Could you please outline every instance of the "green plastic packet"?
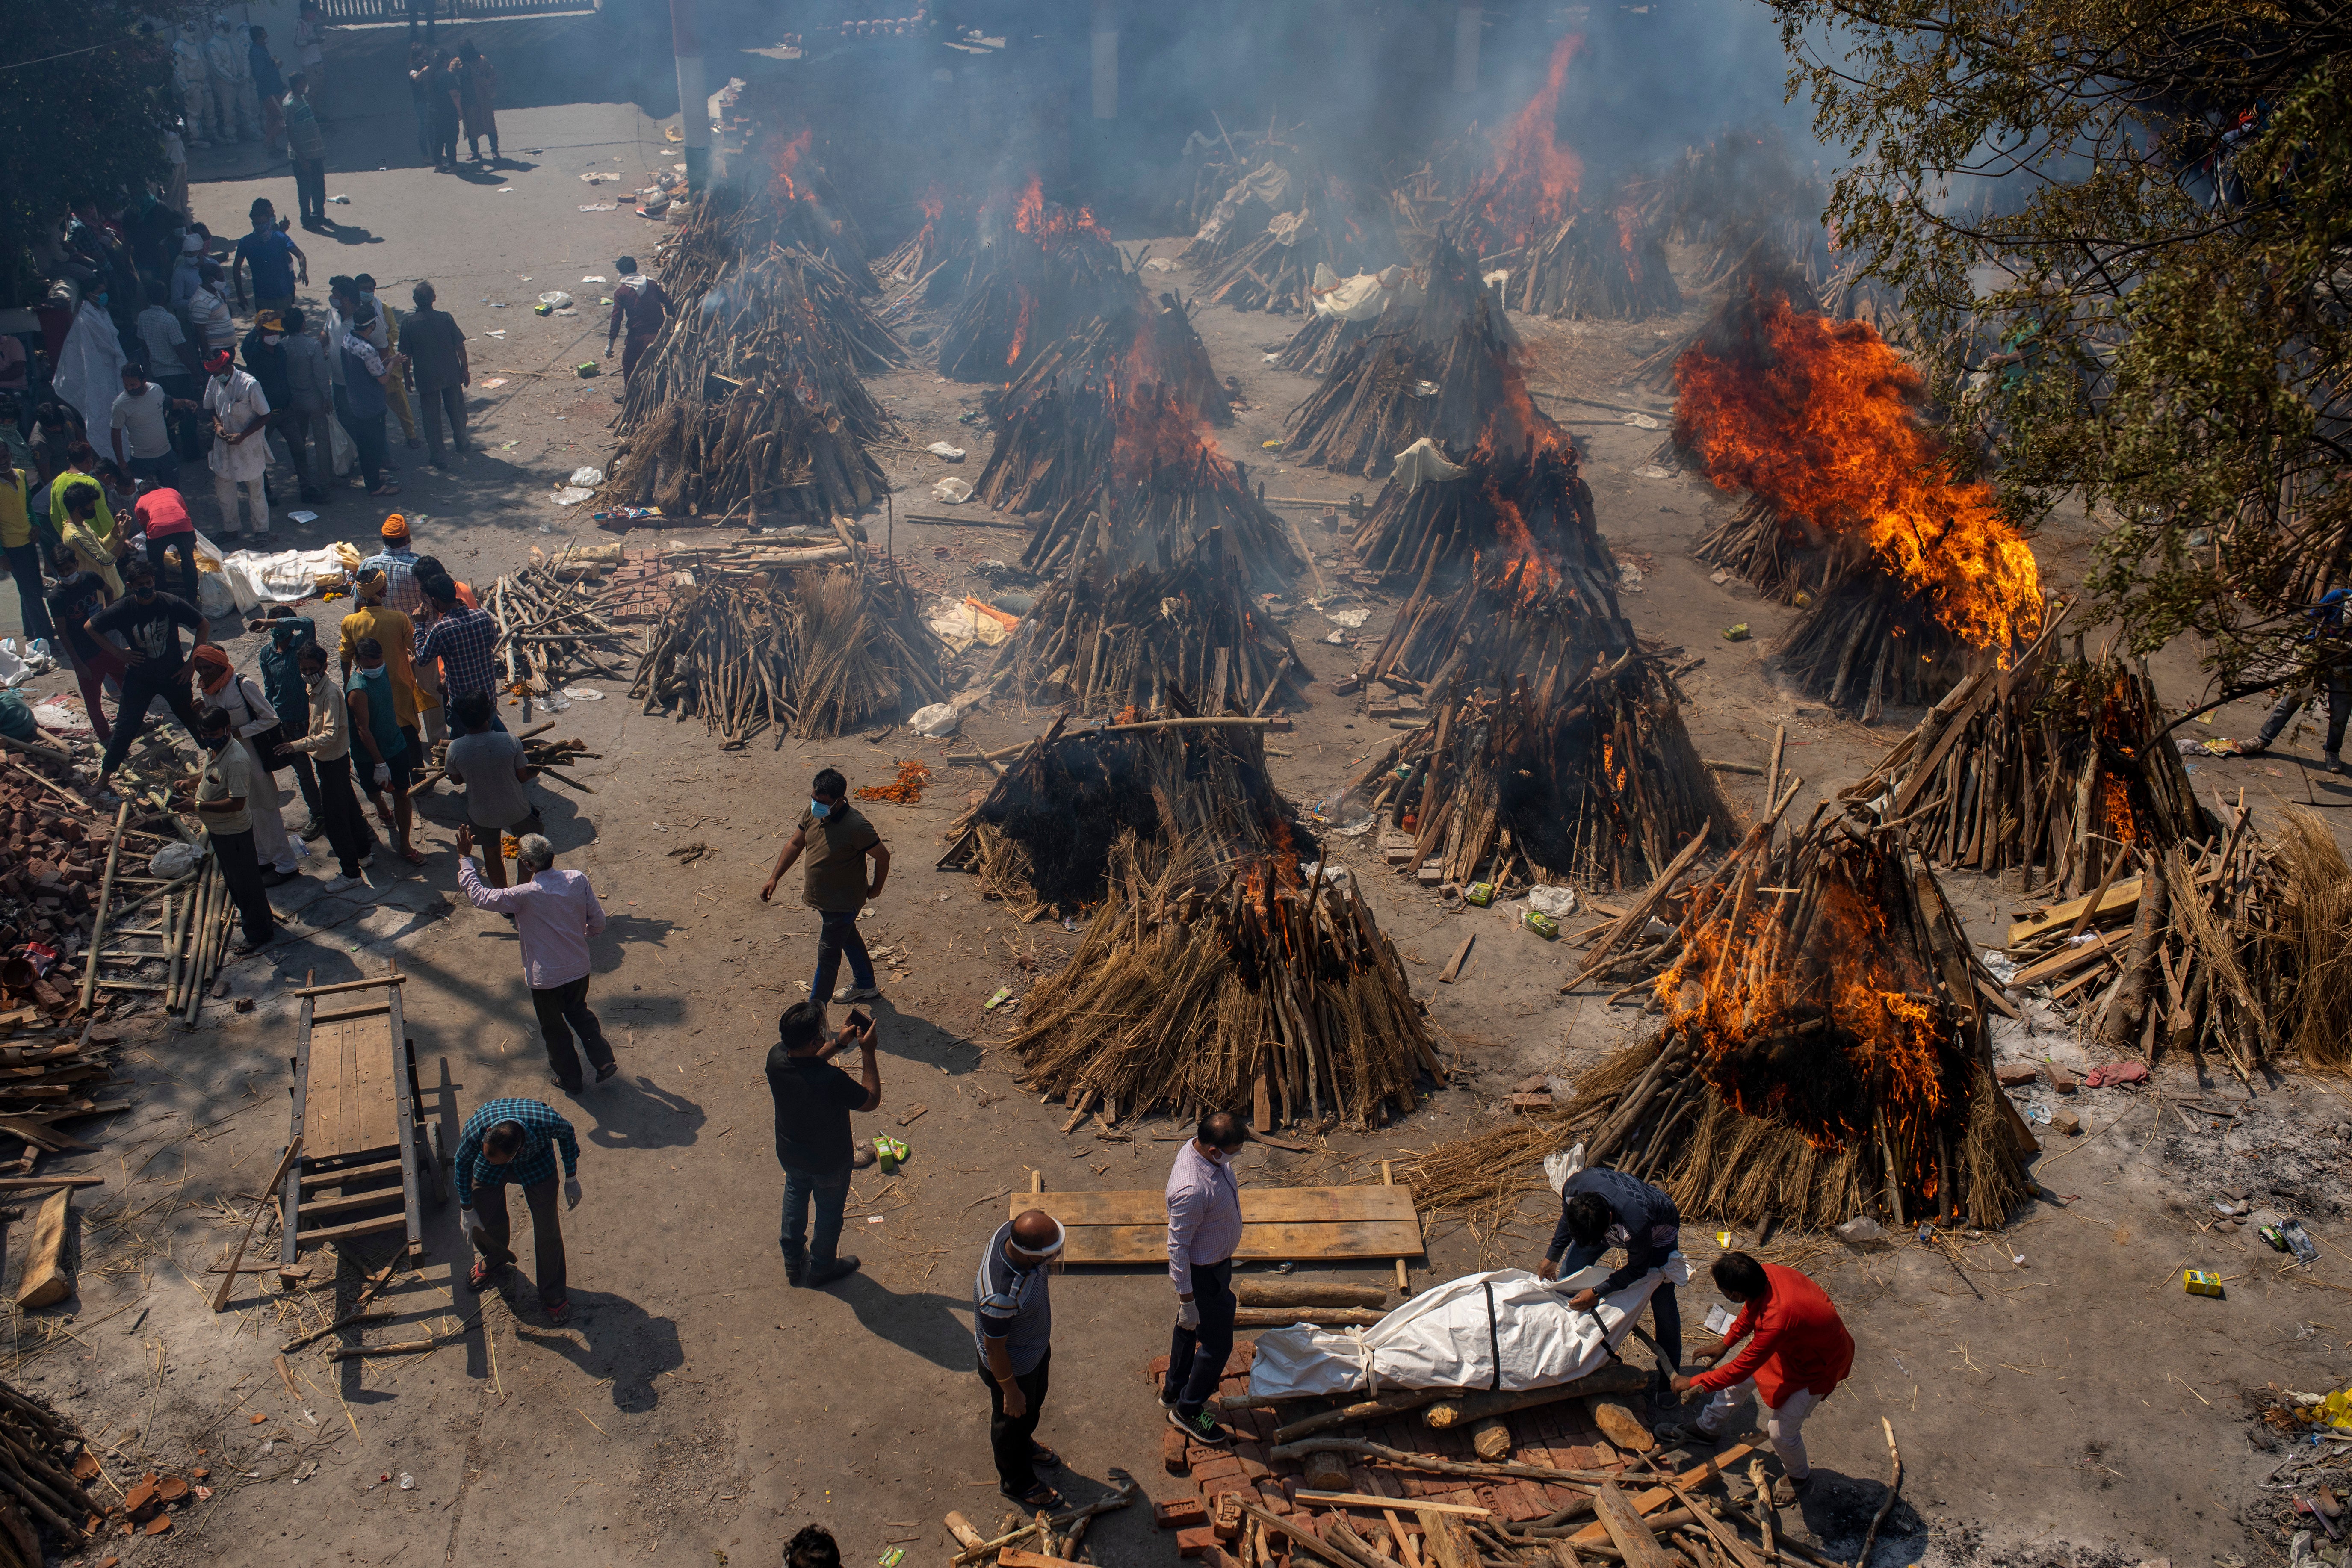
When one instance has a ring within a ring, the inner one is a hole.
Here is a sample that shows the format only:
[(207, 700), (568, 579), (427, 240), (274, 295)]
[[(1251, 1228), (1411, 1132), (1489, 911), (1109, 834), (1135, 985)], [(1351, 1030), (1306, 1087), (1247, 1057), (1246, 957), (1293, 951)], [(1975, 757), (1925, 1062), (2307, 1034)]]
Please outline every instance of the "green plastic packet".
[(885, 1174), (895, 1174), (908, 1154), (908, 1146), (903, 1142), (888, 1135), (877, 1135), (872, 1141), (880, 1170)]
[(1556, 919), (1540, 911), (1530, 909), (1522, 913), (1521, 922), (1525, 928), (1547, 939), (1556, 939), (1559, 933), (1559, 927)]

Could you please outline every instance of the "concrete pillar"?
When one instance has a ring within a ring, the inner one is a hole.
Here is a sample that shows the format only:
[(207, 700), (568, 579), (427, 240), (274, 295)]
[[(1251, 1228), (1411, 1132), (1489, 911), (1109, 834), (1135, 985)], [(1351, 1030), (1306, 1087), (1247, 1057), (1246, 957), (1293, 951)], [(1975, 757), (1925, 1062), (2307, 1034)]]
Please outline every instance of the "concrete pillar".
[(1118, 118), (1118, 19), (1116, 0), (1093, 0), (1091, 32), (1092, 58), (1092, 117), (1102, 121)]
[(670, 0), (674, 50), (689, 195), (702, 195), (708, 183), (710, 145), (710, 124), (703, 54), (696, 27), (695, 0)]
[(1483, 21), (1482, 7), (1471, 0), (1464, 0), (1457, 6), (1454, 54), (1454, 89), (1460, 93), (1476, 92), (1479, 84), (1481, 35)]

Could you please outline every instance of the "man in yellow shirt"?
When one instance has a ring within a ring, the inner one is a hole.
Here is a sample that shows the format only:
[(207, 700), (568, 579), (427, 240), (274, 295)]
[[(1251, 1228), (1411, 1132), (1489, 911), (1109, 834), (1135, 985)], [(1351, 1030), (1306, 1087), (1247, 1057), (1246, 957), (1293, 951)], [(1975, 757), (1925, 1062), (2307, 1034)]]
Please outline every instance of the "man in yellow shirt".
[(20, 599), (23, 626), (28, 638), (50, 638), (55, 636), (47, 608), (38, 548), (34, 542), (29, 514), (29, 491), (26, 473), (16, 467), (5, 446), (0, 444), (0, 552), (4, 550), (8, 572), (14, 576)]
[(419, 731), (420, 696), (413, 666), (415, 626), (407, 616), (384, 605), (389, 575), (380, 567), (362, 572), (356, 584), (360, 608), (342, 618), (339, 657), (344, 683), (348, 685), (361, 642), (372, 638), (382, 644), (385, 668), (389, 671), (393, 687), (394, 717), (414, 758), (424, 755)]
[(67, 447), (67, 464), (51, 481), (48, 514), (53, 521), (68, 515), (64, 499), (67, 489), (86, 485), (97, 490), (99, 501), (89, 524), (90, 531), (104, 543), (111, 548), (115, 533), (115, 521), (102, 484), (94, 472), (100, 459), (96, 449), (85, 441), (76, 441)]

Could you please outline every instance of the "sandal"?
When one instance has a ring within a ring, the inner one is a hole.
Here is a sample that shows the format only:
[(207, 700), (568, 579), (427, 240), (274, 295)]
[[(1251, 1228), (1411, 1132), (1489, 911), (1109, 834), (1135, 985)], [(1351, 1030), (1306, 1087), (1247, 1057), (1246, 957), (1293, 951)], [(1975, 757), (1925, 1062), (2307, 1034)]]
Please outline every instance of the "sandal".
[(409, 864), (422, 866), (427, 862), (428, 857), (426, 853), (412, 847), (399, 851), (400, 857)]
[(1064, 1468), (1061, 1457), (1048, 1446), (1032, 1440), (1031, 1461), (1034, 1467), (1057, 1469)]
[(1000, 1489), (1003, 1495), (1025, 1510), (1034, 1511), (1055, 1512), (1064, 1508), (1065, 1501), (1060, 1493), (1047, 1484), (1041, 1482), (1025, 1495), (1013, 1494), (1007, 1489)]
[(387, 483), (369, 492), (372, 497), (385, 498), (400, 495), (402, 489), (396, 485)]

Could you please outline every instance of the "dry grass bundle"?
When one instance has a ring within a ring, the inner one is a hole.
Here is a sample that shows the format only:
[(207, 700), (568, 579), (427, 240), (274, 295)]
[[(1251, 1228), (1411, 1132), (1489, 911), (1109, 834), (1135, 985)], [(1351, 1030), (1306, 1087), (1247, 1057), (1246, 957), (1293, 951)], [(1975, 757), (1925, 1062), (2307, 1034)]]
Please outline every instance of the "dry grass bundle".
[(1419, 1071), (1444, 1076), (1399, 959), (1360, 898), (1319, 878), (1302, 884), (1294, 857), (1253, 860), (1217, 875), (1197, 858), (1179, 853), (1150, 873), (1134, 858), (1122, 858), (1076, 952), (1062, 971), (1030, 991), (1012, 1046), (1024, 1061), (1029, 1084), (1085, 1108), (1099, 1100), (1110, 1120), (1164, 1106), (1184, 1119), (1213, 1109), (1249, 1109), (1261, 1130), (1294, 1121), (1322, 1124), (1328, 1113), (1360, 1127), (1412, 1110)]
[(655, 505), (672, 517), (729, 514), (740, 507), (823, 518), (856, 515), (887, 489), (869, 444), (898, 437), (898, 426), (873, 398), (857, 374), (903, 363), (905, 353), (837, 268), (802, 251), (775, 249), (755, 258), (673, 315), (630, 384), (618, 425), (621, 434), (602, 498), (614, 505)]
[(1121, 855), (1155, 877), (1169, 859), (1181, 858), (1214, 874), (1234, 864), (1316, 853), (1291, 805), (1270, 782), (1260, 730), (1203, 721), (1171, 689), (1172, 720), (1142, 721), (1066, 733), (1067, 715), (1059, 716), (1000, 776), (988, 795), (955, 822), (940, 868), (974, 868), (982, 874), (985, 893), (1024, 905), (1079, 907), (1097, 900)]
[(1580, 1097), (1569, 1120), (1588, 1129), (1588, 1158), (1663, 1184), (1685, 1213), (1757, 1223), (1774, 1217), (1810, 1226), (1839, 1222), (1875, 1200), (1896, 1225), (1931, 1215), (1996, 1226), (2031, 1192), (1998, 1103), (1967, 938), (1930, 871), (1856, 805), (1781, 843), (1775, 829), (1795, 786), (1718, 870), (1677, 891), (1659, 885), (1636, 910), (1604, 930), (1580, 980), (1615, 969), (1623, 940), (1655, 910), (1681, 904), (1681, 920), (1668, 939), (1624, 962), (1661, 964), (1649, 1005), (1665, 1014), (1665, 1031), (1612, 1065), (1612, 1092)]
[(767, 726), (775, 728), (777, 747), (785, 737), (825, 738), (922, 703), (945, 700), (941, 672), (946, 648), (919, 616), (916, 598), (893, 563), (868, 561), (857, 566), (798, 568), (770, 574), (727, 574), (675, 592), (640, 663), (630, 694), (645, 698), (645, 711), (674, 707), (677, 718), (697, 715), (730, 747), (743, 744)]
[(1440, 240), (1429, 262), (1426, 291), (1416, 307), (1392, 306), (1379, 318), (1377, 332), (1339, 353), (1327, 382), (1289, 415), (1287, 455), (1301, 462), (1370, 476), (1385, 471), (1395, 455), (1426, 435), (1452, 451), (1467, 450), (1478, 442), (1494, 411), (1510, 396), (1506, 383), (1517, 377), (1511, 355), (1516, 341), (1498, 295), (1483, 281), (1475, 263), (1451, 241)]
[(2285, 810), (2285, 828), (2275, 859), (2279, 923), (2286, 961), (2297, 977), (2281, 1031), (2306, 1066), (2342, 1070), (2352, 1061), (2352, 870), (2326, 824), (2313, 812), (2292, 805)]
[(994, 677), (1031, 704), (1071, 703), (1080, 713), (1161, 706), (1161, 694), (1173, 689), (1195, 695), (1209, 713), (1262, 713), (1278, 696), (1303, 707), (1307, 677), (1286, 630), (1264, 617), (1253, 604), (1241, 565), (1224, 548), (1222, 531), (1214, 531), (1169, 572), (1141, 567), (1116, 574), (1098, 557), (1055, 580), (997, 656)]

